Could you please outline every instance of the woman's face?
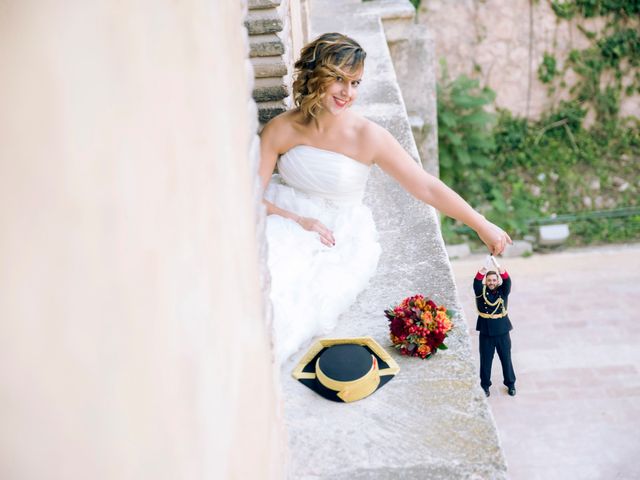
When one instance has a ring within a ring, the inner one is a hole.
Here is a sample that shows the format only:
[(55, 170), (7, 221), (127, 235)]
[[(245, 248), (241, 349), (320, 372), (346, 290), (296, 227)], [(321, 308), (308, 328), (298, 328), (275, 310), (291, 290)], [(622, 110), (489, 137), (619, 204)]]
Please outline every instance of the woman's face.
[(342, 113), (354, 103), (357, 97), (357, 90), (361, 80), (362, 73), (360, 70), (354, 78), (350, 80), (346, 78), (339, 77), (327, 87), (322, 103), (324, 109), (334, 115), (338, 115)]

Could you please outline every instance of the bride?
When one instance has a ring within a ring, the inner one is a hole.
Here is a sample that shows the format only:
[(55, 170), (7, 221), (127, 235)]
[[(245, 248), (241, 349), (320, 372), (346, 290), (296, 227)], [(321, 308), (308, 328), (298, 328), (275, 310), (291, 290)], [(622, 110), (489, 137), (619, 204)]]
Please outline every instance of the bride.
[[(350, 306), (375, 272), (380, 252), (375, 226), (369, 209), (361, 203), (370, 167), (376, 164), (412, 195), (471, 227), (494, 255), (500, 254), (511, 240), (505, 232), (475, 211), (457, 194), (438, 179), (422, 169), (387, 130), (348, 109), (357, 99), (366, 53), (355, 40), (338, 33), (327, 33), (302, 48), (300, 59), (295, 63), (296, 75), (293, 87), (294, 100), (297, 107), (272, 119), (261, 132), (261, 159), (259, 172), (265, 193), (267, 219), (268, 265), (272, 276), (271, 293), (276, 361), (282, 363), (314, 336), (326, 334), (335, 326), (338, 316)], [(278, 174), (273, 174), (277, 163)]]

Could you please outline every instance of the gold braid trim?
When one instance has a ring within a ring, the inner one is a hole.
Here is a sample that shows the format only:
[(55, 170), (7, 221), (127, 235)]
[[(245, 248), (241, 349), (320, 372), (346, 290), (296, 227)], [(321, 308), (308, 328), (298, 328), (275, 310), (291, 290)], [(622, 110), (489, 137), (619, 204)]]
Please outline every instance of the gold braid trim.
[[(495, 302), (490, 302), (486, 296), (486, 289), (487, 289), (486, 285), (483, 285), (482, 296), (484, 301), (487, 305), (496, 307), (491, 314), (481, 313), (483, 312), (478, 311), (479, 316), (483, 318), (501, 318), (507, 315), (507, 312), (504, 306), (504, 302), (503, 298), (499, 297)], [(502, 309), (502, 313), (496, 313), (501, 307)]]
[(477, 312), (479, 317), (493, 319), (502, 318), (506, 316), (507, 316), (507, 314), (506, 310), (502, 312), (504, 313), (496, 314), (487, 314), (479, 311)]
[(503, 303), (503, 299), (500, 297), (494, 302), (490, 302), (486, 296), (486, 289), (487, 289), (486, 285), (483, 285), (483, 287), (482, 296), (486, 304), (490, 305), (491, 306), (495, 306)]

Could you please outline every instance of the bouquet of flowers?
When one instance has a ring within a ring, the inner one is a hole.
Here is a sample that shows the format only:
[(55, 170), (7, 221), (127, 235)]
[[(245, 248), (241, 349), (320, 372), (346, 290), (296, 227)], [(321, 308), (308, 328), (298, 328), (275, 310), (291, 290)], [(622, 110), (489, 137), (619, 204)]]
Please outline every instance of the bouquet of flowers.
[(444, 306), (439, 306), (431, 300), (421, 295), (416, 295), (404, 299), (400, 304), (384, 311), (385, 315), (389, 321), (390, 337), (394, 346), (403, 355), (428, 358), (439, 349), (443, 350), (448, 348), (443, 342), (453, 325), (450, 313)]

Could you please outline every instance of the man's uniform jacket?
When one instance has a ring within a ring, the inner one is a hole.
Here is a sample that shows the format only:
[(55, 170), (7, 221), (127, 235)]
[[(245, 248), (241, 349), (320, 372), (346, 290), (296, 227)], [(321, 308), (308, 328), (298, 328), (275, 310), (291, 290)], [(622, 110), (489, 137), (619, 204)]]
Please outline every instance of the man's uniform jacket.
[[(508, 297), (511, 287), (511, 280), (507, 272), (500, 274), (503, 283), (491, 292), (482, 282), (484, 275), (478, 273), (474, 279), (474, 289), (478, 314), (476, 329), (481, 334), (491, 336), (501, 335), (509, 332), (513, 328), (507, 313), (507, 307)], [(489, 316), (493, 318), (485, 318)]]

